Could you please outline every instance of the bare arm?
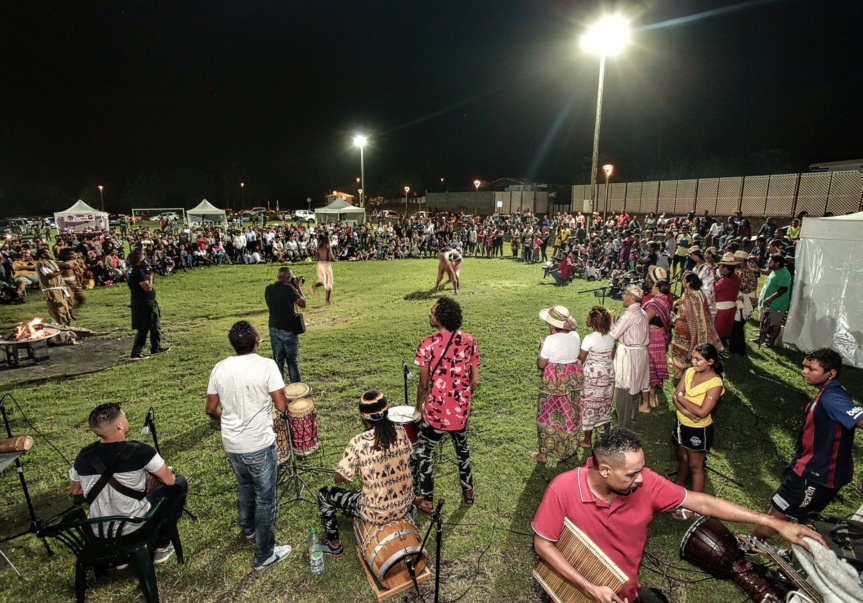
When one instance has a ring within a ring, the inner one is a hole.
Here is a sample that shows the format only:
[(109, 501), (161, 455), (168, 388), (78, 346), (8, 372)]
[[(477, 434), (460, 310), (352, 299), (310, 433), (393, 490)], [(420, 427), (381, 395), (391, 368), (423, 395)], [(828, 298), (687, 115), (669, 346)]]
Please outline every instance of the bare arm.
[(83, 489), (80, 483), (76, 481), (70, 480), (70, 486), (69, 491), (71, 496), (83, 495)]
[(472, 389), (476, 388), (480, 384), (480, 380), (479, 365), (471, 365), (471, 385)]
[(589, 354), (589, 350), (580, 350), (579, 359), (579, 361), (583, 364)]
[(695, 404), (683, 396), (683, 393), (676, 394), (675, 405), (680, 405), (692, 414), (699, 418), (704, 418), (708, 416), (715, 407), (721, 394), (722, 386), (717, 386), (709, 389), (701, 406)]
[(339, 472), (335, 472), (334, 477), (334, 482), (337, 486), (338, 485), (348, 480), (341, 474)]
[(151, 473), (156, 477), (164, 484), (168, 486), (174, 485), (176, 481), (176, 478), (171, 468), (166, 465), (168, 464), (164, 463), (157, 471)]
[(205, 409), (206, 414), (215, 419), (220, 419), (222, 414), (221, 409), (219, 406), (220, 399), (218, 394), (207, 394), (207, 400), (206, 404)]
[(416, 410), (421, 411), (429, 392), (429, 388), (430, 370), (426, 365), (425, 367), (420, 367), (420, 376), (418, 382), (417, 389)]
[(548, 364), (549, 363), (549, 359), (538, 356), (536, 362), (537, 368), (540, 370), (544, 370)]
[(807, 526), (801, 524), (791, 523), (772, 516), (756, 512), (726, 500), (700, 492), (687, 491), (686, 497), (682, 506), (703, 515), (708, 515), (726, 521), (754, 524), (767, 527), (779, 532), (785, 539), (792, 543), (797, 544), (809, 550), (808, 545), (803, 541), (803, 537), (809, 537), (826, 546), (823, 539), (818, 533)]
[(583, 593), (595, 601), (603, 603), (625, 603), (608, 587), (595, 585), (590, 582), (575, 569), (555, 546), (553, 542), (547, 540), (536, 534), (533, 541), (535, 552), (565, 579), (574, 585)]

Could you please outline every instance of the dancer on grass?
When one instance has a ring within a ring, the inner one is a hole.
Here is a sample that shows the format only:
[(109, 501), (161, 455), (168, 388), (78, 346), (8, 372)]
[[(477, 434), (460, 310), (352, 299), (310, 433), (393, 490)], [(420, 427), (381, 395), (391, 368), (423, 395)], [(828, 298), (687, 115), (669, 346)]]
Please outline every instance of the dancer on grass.
[(593, 331), (585, 337), (582, 342), (579, 357), (583, 367), (584, 378), (581, 398), (582, 420), (584, 435), (581, 445), (588, 449), (592, 444), (592, 433), (595, 428), (604, 426), (607, 432), (610, 425), (615, 376), (613, 361), (615, 353), (615, 340), (609, 333), (613, 320), (612, 312), (603, 306), (596, 305), (589, 312), (586, 323)]
[(315, 252), (317, 278), (317, 282), (309, 289), (312, 296), (315, 292), (315, 287), (323, 286), (326, 293), (326, 304), (331, 305), (331, 295), (333, 288), (333, 274), (331, 264), (335, 259), (330, 243), (328, 235), (324, 232), (319, 235)]
[(567, 309), (561, 305), (539, 311), (540, 318), (547, 323), (551, 334), (539, 342), (540, 349), (536, 364), (541, 373), (537, 418), (539, 452), (532, 451), (528, 453), (535, 461), (545, 463), (550, 455), (559, 461), (564, 461), (576, 453), (579, 444), (578, 437), (581, 416), (580, 400), (583, 378), (582, 366), (579, 358), (581, 343), (579, 335), (575, 331), (576, 323)]

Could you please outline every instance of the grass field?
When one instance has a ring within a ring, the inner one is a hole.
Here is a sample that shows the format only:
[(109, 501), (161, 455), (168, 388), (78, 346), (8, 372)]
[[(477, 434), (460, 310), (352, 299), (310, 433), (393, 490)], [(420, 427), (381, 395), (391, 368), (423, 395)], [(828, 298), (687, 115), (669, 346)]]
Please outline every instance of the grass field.
[[(251, 600), (362, 602), (374, 600), (355, 556), (350, 520), (340, 520), (347, 553), (339, 560), (327, 559), (323, 576), (312, 576), (304, 552), (308, 529), (321, 526), (315, 505), (298, 502), (280, 507), (276, 539), (296, 548), (291, 558), (259, 576), (251, 570), (251, 547), (241, 539), (236, 521), (236, 485), (215, 424), (203, 413), (208, 374), (215, 363), (231, 353), (226, 334), (233, 321), (247, 318), (267, 336), (264, 286), (276, 279), (276, 265), (214, 267), (156, 280), (169, 354), (134, 363), (127, 360), (128, 346), (107, 370), (73, 379), (32, 379), (25, 366), (0, 392), (12, 394), (34, 426), (70, 460), (95, 437), (85, 429), (87, 416), (95, 404), (122, 401), (135, 437), (150, 405), (154, 407), (163, 457), (182, 474), (194, 474), (188, 504), (200, 521), (179, 524), (187, 561), (184, 567), (172, 561), (156, 570), (163, 601), (195, 602)], [(537, 466), (525, 453), (536, 448), (535, 413), (539, 378), (535, 367), (536, 341), (548, 333), (537, 312), (556, 303), (566, 305), (579, 320), (579, 332), (585, 335), (584, 316), (596, 300), (582, 281), (560, 289), (541, 279), (541, 268), (511, 261), (467, 258), (460, 297), (466, 331), (475, 335), (480, 346), (482, 383), (476, 393), (469, 432), (478, 500), (473, 507), (462, 506), (455, 465), (441, 464), (436, 471), (436, 496), (445, 498), (441, 600), (484, 601), (542, 601), (544, 597), (529, 575), (534, 562), (530, 522), (549, 479), (581, 462), (584, 456), (562, 465)], [(434, 300), (435, 260), (335, 264), (334, 305), (325, 307), (322, 294), (310, 298), (305, 313), (308, 332), (300, 338), (300, 365), (303, 381), (312, 385), (323, 451), (315, 456), (324, 466), (334, 466), (349, 438), (360, 431), (356, 400), (365, 389), (382, 389), (395, 404), (403, 400), (402, 361), (411, 361), (416, 344), (431, 331), (426, 315)], [(753, 350), (747, 358), (727, 361), (726, 391), (715, 414), (718, 432), (709, 465), (745, 484), (741, 489), (708, 472), (707, 491), (757, 509), (765, 509), (793, 448), (803, 406), (812, 394), (798, 373), (802, 357), (792, 352)], [(678, 547), (688, 525), (664, 515), (654, 519), (640, 576), (643, 583), (663, 587), (675, 602), (727, 603), (745, 598), (733, 583), (711, 580), (678, 557)], [(21, 580), (0, 560), (0, 597), (5, 601), (57, 601), (74, 599), (73, 556), (58, 545), (50, 559), (37, 539), (30, 534), (0, 546), (24, 576)], [(68, 463), (28, 426), (14, 407), (11, 414), (14, 434), (33, 434), (37, 445), (24, 459), (24, 468), (39, 518), (47, 518), (68, 506)], [(74, 349), (81, 354), (119, 338), (130, 338), (127, 286), (90, 290), (89, 304), (78, 312), (80, 325), (103, 333)], [(649, 466), (664, 474), (677, 466), (670, 435), (674, 421), (667, 382), (660, 410), (642, 418), (639, 426)], [(27, 512), (17, 480), (10, 469), (2, 477), (0, 538), (26, 527)], [(88, 601), (142, 600), (135, 577), (127, 569), (89, 584)], [(46, 314), (44, 303), (31, 293), (25, 306), (0, 306), (0, 326), (5, 328), (22, 319)], [(851, 512), (863, 502), (849, 487), (828, 510), (840, 516)], [(863, 374), (845, 367), (842, 381), (859, 401)], [(329, 475), (309, 474), (313, 489), (331, 483)], [(310, 282), (315, 266), (301, 263), (295, 270)], [(421, 589), (428, 601), (432, 591), (428, 584)], [(606, 302), (619, 313), (620, 302)], [(266, 340), (260, 353), (271, 354)], [(423, 533), (429, 522), (419, 517)]]

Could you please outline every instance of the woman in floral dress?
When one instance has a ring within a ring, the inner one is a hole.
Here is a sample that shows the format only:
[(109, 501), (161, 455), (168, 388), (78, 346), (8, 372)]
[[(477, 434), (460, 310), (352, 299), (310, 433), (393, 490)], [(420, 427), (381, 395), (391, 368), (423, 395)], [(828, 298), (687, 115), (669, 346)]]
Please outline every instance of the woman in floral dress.
[(582, 343), (579, 358), (583, 365), (584, 377), (581, 400), (582, 412), (582, 425), (585, 435), (580, 445), (588, 449), (592, 444), (592, 431), (603, 424), (607, 430), (610, 424), (615, 375), (613, 364), (615, 340), (609, 333), (613, 320), (613, 315), (606, 307), (597, 305), (590, 310), (586, 323), (594, 331), (585, 337)]

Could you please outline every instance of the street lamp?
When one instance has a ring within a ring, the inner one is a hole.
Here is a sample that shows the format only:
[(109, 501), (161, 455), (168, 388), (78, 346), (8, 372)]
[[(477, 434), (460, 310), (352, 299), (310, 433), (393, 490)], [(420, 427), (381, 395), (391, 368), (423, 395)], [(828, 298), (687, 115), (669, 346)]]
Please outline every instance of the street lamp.
[(100, 207), (101, 211), (104, 211), (103, 190), (104, 189), (103, 185), (98, 185), (97, 188), (99, 189), (100, 195)]
[(473, 183), (475, 187), (475, 200), (474, 217), (475, 219), (477, 215), (478, 203), (478, 189), (481, 183), (480, 179), (475, 179)]
[(605, 174), (605, 203), (603, 215), (603, 221), (605, 221), (607, 217), (608, 204), (609, 196), (609, 179), (613, 171), (613, 164), (606, 164), (602, 166), (602, 168)]
[[(364, 182), (364, 147), (367, 142), (367, 138), (363, 135), (359, 134), (354, 137), (353, 141), (354, 145), (360, 148), (361, 162), (361, 175), (360, 180), (361, 190), (366, 188)], [(363, 193), (359, 192), (360, 197), (359, 201), (360, 207), (364, 207), (364, 200)]]
[(628, 41), (629, 33), (629, 24), (621, 15), (610, 15), (605, 17), (583, 34), (580, 41), (582, 49), (593, 54), (599, 54), (600, 58), (595, 126), (591, 170), (591, 202), (592, 210), (597, 197), (597, 172), (599, 148), (599, 141), (605, 65), (606, 56), (614, 55), (621, 51)]
[(243, 182), (240, 183), (242, 196), (242, 205), (243, 209), (245, 209), (245, 205), (244, 186), (244, 182)]
[(408, 211), (408, 194), (410, 190), (410, 186), (406, 186), (404, 187), (405, 197), (405, 214), (407, 217)]

